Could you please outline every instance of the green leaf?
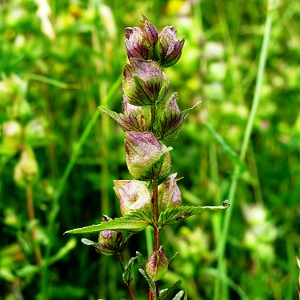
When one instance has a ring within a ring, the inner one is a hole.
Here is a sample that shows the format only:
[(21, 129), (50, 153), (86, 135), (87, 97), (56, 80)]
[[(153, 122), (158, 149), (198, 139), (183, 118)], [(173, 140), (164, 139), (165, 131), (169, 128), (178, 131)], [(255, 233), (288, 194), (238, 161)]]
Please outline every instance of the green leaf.
[(64, 89), (68, 89), (72, 88), (79, 89), (79, 86), (72, 84), (59, 81), (50, 77), (43, 76), (36, 74), (31, 73), (30, 75), (29, 73), (29, 78), (33, 80), (35, 80), (46, 83), (50, 85), (56, 86), (56, 87)]
[(136, 252), (138, 263), (141, 269), (144, 269), (145, 267), (146, 262), (143, 256), (140, 252), (136, 251)]
[(66, 231), (64, 234), (85, 234), (97, 232), (105, 230), (115, 230), (120, 231), (125, 230), (129, 231), (138, 232), (142, 230), (149, 225), (153, 223), (154, 218), (153, 213), (145, 210), (139, 210), (120, 218), (116, 218), (111, 220), (107, 222), (103, 222), (99, 224), (74, 229)]
[(200, 101), (197, 103), (192, 107), (182, 111), (182, 116), (185, 118), (187, 118), (192, 111), (203, 101)]
[(160, 214), (158, 222), (158, 225), (162, 227), (166, 225), (172, 224), (176, 222), (180, 221), (193, 215), (202, 213), (204, 211), (209, 211), (222, 210), (226, 209), (230, 206), (228, 200), (225, 200), (222, 206), (184, 206), (172, 208), (166, 210)]
[[(165, 159), (167, 154), (173, 149), (172, 147), (168, 147), (162, 152), (155, 162), (151, 165), (150, 169), (144, 171), (149, 173), (150, 178), (154, 172), (155, 174), (155, 170), (160, 169), (161, 169), (161, 173), (164, 175), (163, 176), (168, 172), (165, 170), (169, 170), (170, 166), (169, 167), (168, 159)], [(161, 178), (161, 174), (158, 175), (160, 175)]]
[(157, 299), (156, 295), (155, 297), (156, 293), (156, 289), (155, 284), (146, 273), (143, 269), (139, 269), (140, 274), (141, 273), (148, 283), (149, 287), (150, 288), (152, 293), (154, 297), (154, 300), (158, 300)]
[(112, 119), (118, 123), (119, 123), (120, 115), (117, 113), (104, 107), (100, 106), (97, 108)]
[(174, 252), (176, 253), (169, 259), (169, 266), (171, 263), (175, 258), (178, 254), (178, 252)]
[(123, 280), (126, 285), (128, 283), (131, 282), (132, 278), (131, 273), (132, 267), (134, 263), (134, 262), (137, 257), (132, 257), (129, 261), (126, 267), (125, 268), (124, 273), (122, 275)]
[(168, 288), (163, 290), (160, 292), (160, 296), (159, 299), (162, 300), (168, 300), (172, 293), (173, 294), (175, 291), (180, 285), (182, 281), (180, 280), (178, 280), (174, 285)]
[(61, 259), (70, 251), (76, 247), (77, 241), (73, 236), (63, 247), (59, 249), (60, 250), (54, 253), (56, 254), (52, 256), (49, 261), (49, 265), (52, 264)]
[(35, 265), (26, 265), (20, 269), (16, 270), (15, 273), (16, 273), (18, 277), (25, 278), (29, 278), (27, 277), (33, 276), (40, 271), (40, 267)]

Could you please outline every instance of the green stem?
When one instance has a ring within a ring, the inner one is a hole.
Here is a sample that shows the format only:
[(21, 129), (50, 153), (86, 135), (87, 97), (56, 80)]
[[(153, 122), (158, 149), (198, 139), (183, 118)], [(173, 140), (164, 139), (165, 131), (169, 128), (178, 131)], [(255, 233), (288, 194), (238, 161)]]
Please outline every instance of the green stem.
[(147, 253), (149, 257), (150, 257), (150, 256), (153, 251), (153, 239), (152, 241), (153, 228), (149, 226), (147, 228), (146, 226), (145, 233), (146, 241)]
[[(246, 127), (240, 154), (240, 160), (244, 161), (247, 151), (249, 142), (253, 127), (254, 121), (256, 115), (260, 100), (260, 94), (261, 90), (264, 71), (267, 57), (267, 53), (271, 32), (272, 23), (274, 11), (276, 7), (277, 1), (275, 0), (268, 0), (268, 10), (267, 14), (264, 34), (262, 47), (259, 61), (257, 78), (256, 83), (254, 95), (252, 105), (249, 117)], [(218, 247), (218, 270), (220, 275), (225, 276), (224, 271), (223, 263), (226, 246), (228, 235), (228, 231), (231, 221), (231, 217), (234, 206), (237, 183), (241, 172), (241, 165), (236, 165), (234, 171), (233, 177), (230, 188), (228, 200), (229, 200), (232, 207), (225, 212), (225, 216), (221, 238)], [(221, 299), (221, 293), (219, 289), (216, 299)]]
[(36, 234), (35, 225), (32, 223), (35, 219), (34, 208), (33, 203), (32, 188), (30, 184), (27, 184), (26, 189), (26, 193), (27, 207), (29, 218), (31, 224), (30, 227), (31, 225), (30, 231), (31, 229), (31, 237), (34, 249), (36, 263), (39, 267), (42, 263), (42, 259), (41, 252), (40, 248), (38, 244), (36, 244)]
[[(55, 221), (58, 214), (60, 208), (59, 201), (65, 187), (70, 174), (80, 153), (83, 146), (92, 129), (100, 114), (100, 110), (96, 110), (91, 118), (79, 140), (64, 172), (53, 200), (53, 205), (52, 209), (49, 214), (48, 223), (47, 234), (49, 238), (49, 242), (45, 251), (44, 259), (44, 263), (42, 267), (42, 300), (48, 299), (48, 275), (50, 258), (52, 247), (53, 246), (52, 241), (55, 240), (56, 231), (55, 226)], [(122, 76), (120, 76), (114, 83), (108, 92), (106, 96), (105, 102), (109, 101), (116, 91), (121, 84)]]
[[(153, 210), (155, 221), (156, 225), (157, 224), (159, 216), (158, 201), (158, 182), (155, 178), (152, 181), (152, 200)], [(153, 251), (158, 251), (160, 242), (160, 231), (158, 227), (154, 225), (154, 247)], [(154, 126), (156, 118), (156, 105), (152, 105), (151, 108), (151, 122), (150, 131), (154, 133), (155, 135), (155, 130)], [(151, 290), (149, 287), (148, 294), (148, 300), (153, 300), (153, 295)], [(157, 282), (155, 283), (156, 289), (156, 296), (158, 296), (158, 287)], [(148, 250), (150, 249), (149, 245), (147, 245)]]

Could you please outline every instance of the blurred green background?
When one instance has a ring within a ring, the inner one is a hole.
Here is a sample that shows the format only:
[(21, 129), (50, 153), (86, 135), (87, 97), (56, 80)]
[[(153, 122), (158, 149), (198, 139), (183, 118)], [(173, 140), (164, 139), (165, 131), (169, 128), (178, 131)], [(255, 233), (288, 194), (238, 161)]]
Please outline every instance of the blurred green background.
[[(219, 205), (227, 198), (235, 166), (240, 163), (234, 154), (239, 155), (253, 97), (267, 10), (267, 1), (195, 0), (144, 1), (102, 0), (75, 1), (53, 0), (1, 0), (0, 5), (0, 226), (0, 299), (130, 299), (126, 287), (122, 282), (120, 268), (113, 257), (101, 257), (92, 249), (82, 244), (79, 236), (64, 236), (63, 232), (73, 228), (100, 223), (102, 213), (114, 217), (121, 216), (112, 186), (114, 179), (129, 179), (123, 147), (124, 133), (110, 120), (96, 111), (99, 104), (121, 113), (121, 75), (123, 66), (127, 59), (123, 40), (125, 27), (138, 26), (143, 14), (160, 30), (167, 25), (176, 25), (178, 38), (186, 37), (182, 58), (175, 66), (165, 70), (171, 81), (171, 92), (178, 91), (180, 109), (187, 109), (202, 99), (202, 103), (189, 117), (178, 137), (172, 144), (172, 171), (185, 178), (179, 182), (185, 205)], [(179, 279), (183, 280), (182, 287), (188, 291), (188, 299), (291, 299), (297, 299), (299, 271), (296, 260), (300, 243), (300, 167), (299, 162), (300, 112), (300, 4), (297, 0), (279, 1), (275, 11), (260, 101), (249, 146), (237, 187), (235, 205), (231, 206), (232, 214), (224, 259), (227, 276), (221, 276), (217, 268), (218, 252), (216, 251), (222, 231), (224, 212), (204, 213), (167, 228), (162, 233), (163, 244), (169, 257), (179, 252), (168, 273), (161, 283), (161, 287), (167, 287)], [(128, 260), (137, 250), (147, 256), (144, 232), (134, 236), (124, 256)], [(134, 284), (137, 299), (146, 299), (147, 286), (134, 267)]]

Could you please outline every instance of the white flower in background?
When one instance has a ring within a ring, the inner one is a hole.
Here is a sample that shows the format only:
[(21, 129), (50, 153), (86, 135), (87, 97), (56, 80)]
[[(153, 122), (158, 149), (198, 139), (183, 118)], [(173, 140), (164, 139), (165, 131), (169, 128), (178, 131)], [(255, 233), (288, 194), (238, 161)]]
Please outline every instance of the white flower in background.
[(49, 18), (52, 12), (47, 0), (35, 0), (36, 3), (38, 7), (37, 11), (37, 15), (41, 21), (41, 27), (42, 31), (50, 40), (54, 40), (55, 38), (55, 33), (51, 22)]

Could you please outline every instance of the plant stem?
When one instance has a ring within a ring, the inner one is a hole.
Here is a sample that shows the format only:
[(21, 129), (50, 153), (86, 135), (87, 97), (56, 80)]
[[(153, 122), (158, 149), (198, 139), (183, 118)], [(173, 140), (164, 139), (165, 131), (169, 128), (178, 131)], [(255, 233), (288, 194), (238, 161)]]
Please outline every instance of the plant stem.
[[(130, 281), (127, 281), (126, 284), (129, 290), (130, 294), (131, 300), (134, 300), (135, 299), (134, 294)], [(122, 257), (121, 253), (118, 253), (117, 255), (119, 263), (120, 263), (121, 268), (124, 273), (125, 269), (122, 259)]]
[(39, 267), (42, 263), (42, 259), (41, 252), (39, 245), (36, 244), (36, 234), (35, 227), (33, 223), (35, 219), (34, 209), (33, 202), (32, 189), (30, 184), (27, 184), (26, 187), (26, 192), (27, 208), (30, 222), (31, 238), (34, 246), (34, 250), (35, 254), (36, 263)]
[[(263, 76), (267, 57), (267, 53), (271, 31), (272, 22), (274, 10), (276, 8), (277, 2), (276, 0), (268, 0), (268, 9), (263, 40), (262, 48), (259, 61), (257, 78), (256, 83), (254, 95), (252, 105), (245, 132), (241, 149), (240, 156), (239, 156), (241, 161), (244, 161), (247, 151), (249, 142), (253, 127), (254, 121), (257, 111), (258, 106), (260, 101), (260, 95), (262, 83)], [(234, 169), (233, 177), (230, 188), (229, 195), (228, 199), (231, 205), (231, 208), (225, 212), (225, 217), (220, 241), (218, 247), (218, 271), (221, 277), (225, 277), (223, 264), (224, 256), (228, 234), (228, 231), (231, 220), (231, 216), (234, 206), (235, 196), (238, 179), (240, 175), (241, 171), (241, 165), (237, 164)], [(215, 299), (221, 299), (222, 292), (218, 289)]]
[[(157, 222), (159, 217), (158, 204), (158, 184), (157, 180), (152, 180), (152, 190), (153, 194), (152, 199), (153, 209), (155, 220), (156, 224)], [(158, 251), (160, 244), (160, 231), (158, 227), (156, 225), (154, 228), (154, 251)]]
[(156, 118), (156, 105), (151, 105), (151, 124), (150, 131), (154, 133), (155, 135), (155, 130), (154, 126)]
[[(152, 198), (153, 210), (155, 221), (156, 224), (157, 224), (159, 216), (158, 201), (158, 181), (155, 179), (153, 179), (152, 182), (152, 191), (153, 195)], [(160, 230), (158, 226), (156, 225), (154, 227), (154, 251), (158, 251), (160, 246)], [(159, 295), (158, 287), (158, 283), (156, 282), (155, 281), (156, 291), (156, 297), (160, 296)], [(148, 295), (148, 299), (153, 299), (153, 296), (150, 289), (149, 290)], [(151, 293), (151, 298), (149, 298), (149, 297)]]
[[(152, 183), (152, 194), (153, 192), (152, 199), (153, 211), (155, 220), (154, 233), (154, 247), (153, 251), (158, 251), (158, 250), (160, 246), (160, 230), (156, 224), (158, 223), (159, 214), (158, 203), (158, 180), (153, 178)], [(156, 104), (155, 104), (151, 106), (151, 125), (150, 129), (155, 135), (155, 130), (154, 126), (156, 118)], [(153, 296), (150, 288), (149, 287), (148, 294), (148, 300), (153, 300)], [(156, 292), (156, 297), (160, 296), (159, 295), (159, 291), (157, 282), (155, 282)]]

